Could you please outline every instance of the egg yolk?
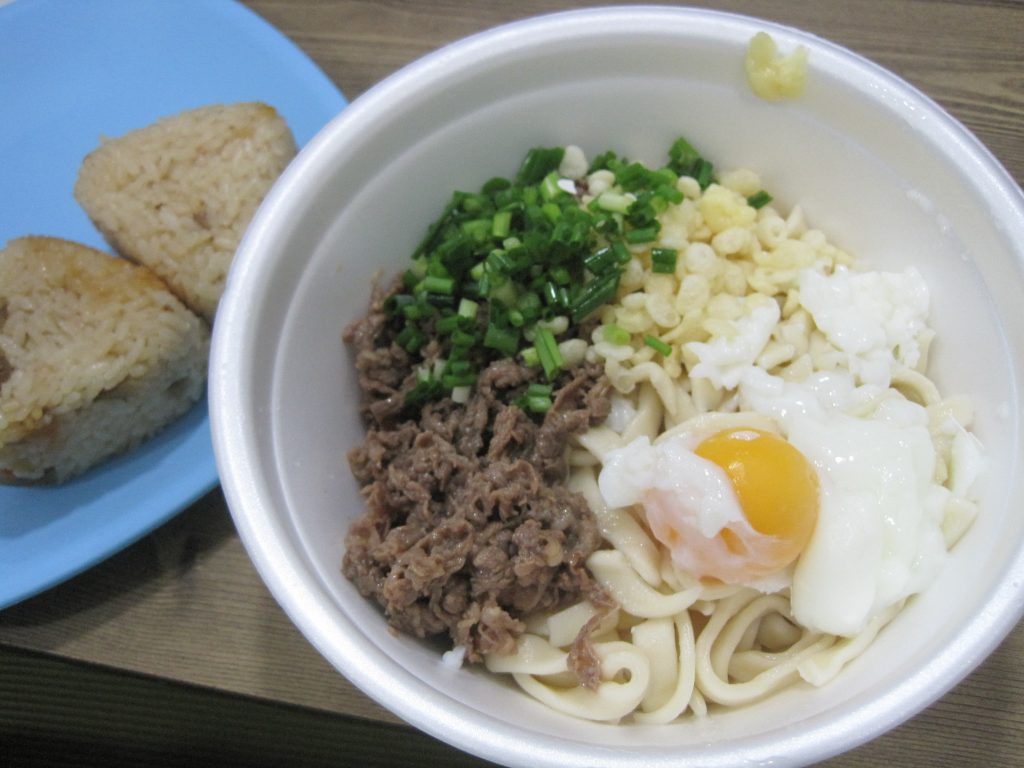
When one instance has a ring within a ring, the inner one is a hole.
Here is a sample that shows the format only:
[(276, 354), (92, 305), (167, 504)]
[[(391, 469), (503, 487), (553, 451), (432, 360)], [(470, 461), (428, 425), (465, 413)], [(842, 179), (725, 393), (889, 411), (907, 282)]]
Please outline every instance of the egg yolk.
[[(819, 491), (818, 477), (813, 467), (803, 454), (783, 438), (770, 432), (747, 428), (726, 429), (705, 439), (694, 452), (699, 456), (717, 465), (725, 472), (734, 488), (747, 522), (756, 532), (775, 538), (780, 544), (778, 551), (782, 567), (796, 559), (811, 537), (817, 520)], [(737, 551), (742, 543), (730, 538), (731, 531), (723, 530), (722, 535), (729, 548)]]

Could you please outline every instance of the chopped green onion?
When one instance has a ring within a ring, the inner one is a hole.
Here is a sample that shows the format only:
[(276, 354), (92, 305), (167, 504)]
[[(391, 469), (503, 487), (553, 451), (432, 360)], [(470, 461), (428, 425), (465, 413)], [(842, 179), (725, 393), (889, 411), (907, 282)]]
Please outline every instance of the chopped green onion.
[(453, 272), (457, 273), (462, 271), (468, 261), (472, 258), (475, 241), (466, 237), (462, 232), (460, 227), (459, 232), (453, 232), (449, 238), (440, 244), (434, 252), (427, 268), (429, 274), (434, 274), (438, 276), (447, 276)]
[(476, 335), (462, 330), (456, 330), (451, 335), (451, 340), (454, 345), (464, 347), (471, 347), (476, 344), (478, 339)]
[(426, 275), (417, 285), (415, 289), (416, 293), (429, 293), (449, 295), (453, 293), (455, 282), (453, 278), (447, 277), (440, 277), (432, 275)]
[(498, 238), (505, 238), (508, 234), (510, 230), (512, 216), (510, 211), (502, 211), (495, 214), (492, 220), (491, 229), (491, 236)]
[(651, 252), (652, 268), (652, 272), (671, 274), (675, 272), (678, 254), (677, 250), (672, 248), (652, 248)]
[(511, 186), (511, 182), (507, 179), (503, 177), (493, 177), (484, 184), (481, 190), (482, 193), (486, 195), (491, 195), (506, 190)]
[(486, 267), (494, 273), (506, 275), (512, 271), (514, 264), (506, 251), (502, 249), (492, 249), (489, 253), (486, 259)]
[(551, 385), (535, 383), (530, 383), (526, 389), (513, 403), (524, 410), (534, 413), (545, 413), (553, 406)]
[(418, 303), (405, 304), (401, 309), (403, 317), (409, 320), (418, 320), (432, 315), (436, 312), (430, 305)]
[(555, 202), (546, 202), (541, 207), (541, 211), (548, 220), (553, 223), (557, 222), (562, 216), (562, 210)]
[(772, 196), (765, 190), (761, 190), (747, 198), (747, 204), (756, 209), (762, 208), (773, 200)]
[(483, 342), (485, 347), (495, 349), (507, 357), (513, 357), (517, 351), (519, 340), (519, 335), (518, 331), (508, 328), (502, 328), (491, 322), (486, 330)]
[(566, 193), (558, 184), (560, 178), (557, 171), (553, 170), (545, 176), (541, 182), (540, 187), (541, 196), (545, 201), (550, 201), (561, 195)]
[(616, 251), (609, 245), (584, 258), (584, 265), (593, 275), (600, 275), (616, 265), (618, 258)]
[(418, 275), (414, 270), (408, 269), (403, 274), (402, 279), (404, 287), (411, 290), (414, 289), (422, 277), (422, 275)]
[(548, 380), (553, 378), (564, 364), (564, 360), (559, 349), (553, 333), (548, 329), (543, 327), (537, 327), (535, 333), (535, 345), (540, 363)]
[[(444, 263), (439, 259), (432, 259), (426, 263), (426, 276), (432, 276), (440, 278), (447, 278), (451, 277), (451, 273)], [(452, 251), (447, 249), (443, 250), (439, 247), (439, 253), (443, 253), (449, 257)]]
[(440, 334), (449, 334), (461, 327), (463, 320), (458, 314), (445, 316), (441, 318), (436, 322), (435, 327), (436, 331)]
[(702, 190), (706, 189), (710, 184), (712, 179), (713, 168), (712, 164), (707, 161), (702, 159), (699, 163), (696, 176), (695, 177), (699, 185)]
[(462, 233), (470, 240), (475, 243), (480, 244), (484, 243), (491, 235), (493, 227), (493, 221), (489, 218), (482, 218), (462, 222), (461, 227)]
[(550, 306), (557, 306), (559, 302), (560, 297), (557, 286), (553, 282), (549, 281), (542, 286), (542, 295), (546, 303)]
[(500, 302), (503, 306), (513, 306), (517, 298), (517, 292), (516, 285), (511, 281), (506, 280), (499, 286), (492, 288), (490, 294), (490, 298), (494, 301)]
[(676, 186), (667, 184), (659, 187), (656, 191), (657, 196), (669, 203), (678, 204), (682, 202), (684, 198), (683, 194)]
[(569, 272), (565, 267), (559, 266), (551, 270), (551, 277), (554, 282), (559, 285), (566, 285), (572, 282), (572, 278)]
[(422, 294), (424, 301), (429, 305), (440, 308), (454, 307), (454, 296), (444, 293), (428, 292)]
[(604, 191), (596, 200), (596, 205), (599, 209), (610, 212), (621, 213), (627, 213), (634, 202), (633, 198), (623, 194), (610, 191)]
[(461, 193), (460, 202), (460, 206), (462, 210), (468, 213), (477, 213), (484, 209), (484, 204), (485, 198), (480, 195)]
[(639, 228), (628, 231), (624, 236), (626, 241), (631, 244), (637, 244), (650, 242), (656, 239), (660, 227), (653, 225), (647, 227)]
[(422, 240), (417, 247), (412, 256), (414, 265), (436, 242), (437, 238), (449, 223), (456, 209), (458, 204), (454, 195), (440, 215), (428, 228), (427, 232)]
[(476, 382), (476, 375), (471, 373), (461, 375), (447, 374), (442, 376), (441, 381), (445, 388), (449, 389), (461, 386), (470, 386)]
[(384, 301), (384, 308), (387, 313), (392, 315), (402, 311), (404, 307), (409, 305), (416, 300), (411, 294), (393, 294)]
[(426, 342), (426, 337), (419, 329), (414, 326), (406, 326), (396, 337), (396, 343), (408, 352), (413, 353), (419, 350)]
[(563, 159), (565, 151), (563, 147), (547, 148), (538, 147), (529, 150), (516, 176), (516, 183), (523, 185), (535, 185), (542, 181), (547, 174), (557, 169)]
[(682, 176), (688, 176), (697, 180), (702, 190), (710, 184), (713, 172), (713, 165), (703, 158), (695, 148), (684, 138), (678, 138), (669, 151), (670, 162), (668, 168)]
[(671, 354), (672, 350), (670, 345), (654, 336), (645, 333), (643, 340), (644, 344), (650, 347), (663, 356), (667, 357)]
[(429, 378), (418, 380), (416, 384), (404, 395), (404, 406), (418, 406), (435, 399), (443, 394), (442, 384), (440, 380), (429, 377)]
[(602, 327), (602, 335), (605, 341), (617, 345), (621, 346), (629, 343), (632, 337), (631, 333), (620, 326), (616, 324), (607, 324)]
[(525, 320), (535, 320), (540, 314), (542, 306), (540, 297), (535, 292), (529, 291), (519, 295), (516, 304), (516, 309), (522, 313)]
[(599, 307), (612, 299), (617, 291), (620, 275), (618, 271), (609, 272), (585, 285), (581, 293), (571, 306), (572, 315), (574, 322), (580, 322)]
[[(528, 152), (513, 179), (492, 177), (476, 192), (455, 191), (414, 252), (399, 289), (384, 303), (396, 345), (417, 356), (432, 337), (439, 346), (433, 372), (420, 377), (406, 399), (408, 405), (449, 394), (464, 402), (481, 368), (498, 357), (520, 357), (528, 365), (541, 367), (549, 381), (566, 365), (555, 337), (578, 338), (580, 324), (603, 305), (615, 299), (624, 269), (634, 256), (628, 246), (650, 247), (650, 268), (657, 273), (674, 273), (678, 262), (676, 249), (657, 247), (661, 214), (684, 199), (677, 182), (683, 175), (696, 179), (704, 189), (713, 179), (713, 167), (683, 138), (672, 144), (667, 165), (653, 169), (608, 152), (594, 160), (590, 170), (605, 169), (615, 176), (615, 186), (583, 206), (558, 172), (565, 149), (538, 147)], [(538, 414), (551, 406), (551, 392), (530, 389), (518, 399), (529, 412)], [(629, 345), (634, 335), (613, 323), (602, 327), (604, 341)], [(644, 342), (665, 355), (672, 348), (652, 335)], [(761, 191), (747, 200), (753, 206), (766, 204), (771, 198)], [(563, 321), (552, 330), (554, 319)]]
[(549, 411), (553, 404), (550, 396), (527, 396), (525, 400), (526, 409), (535, 413), (543, 413)]

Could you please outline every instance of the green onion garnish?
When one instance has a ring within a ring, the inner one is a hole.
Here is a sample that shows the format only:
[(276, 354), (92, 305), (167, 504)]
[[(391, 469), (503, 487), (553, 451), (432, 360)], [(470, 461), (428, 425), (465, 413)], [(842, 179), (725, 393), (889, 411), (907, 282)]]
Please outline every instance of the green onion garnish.
[(557, 169), (563, 158), (565, 150), (561, 147), (553, 148), (534, 148), (528, 152), (516, 176), (516, 183), (522, 185), (536, 185), (549, 173)]
[[(676, 183), (682, 175), (694, 178), (705, 188), (713, 179), (713, 168), (685, 138), (673, 143), (666, 166), (653, 169), (609, 152), (595, 158), (590, 170), (605, 169), (615, 175), (614, 185), (584, 207), (566, 188), (558, 171), (565, 149), (539, 147), (528, 151), (514, 178), (490, 178), (477, 192), (455, 191), (414, 251), (398, 291), (384, 303), (395, 343), (413, 357), (413, 364), (423, 360), (428, 341), (441, 362), (427, 376), (417, 379), (405, 402), (414, 406), (458, 391), (461, 403), (482, 368), (495, 359), (520, 357), (526, 365), (541, 367), (551, 381), (565, 365), (553, 332), (544, 324), (559, 316), (568, 316), (569, 329), (559, 328), (559, 338), (579, 338), (581, 323), (616, 296), (623, 270), (633, 257), (628, 245), (655, 245), (660, 232), (660, 214), (684, 198)], [(654, 272), (673, 273), (679, 257), (673, 248), (651, 247), (651, 268)], [(551, 395), (534, 391), (520, 399), (527, 411), (538, 414), (550, 406)], [(604, 340), (619, 344), (630, 344), (633, 336), (619, 326), (604, 326)], [(644, 341), (664, 355), (664, 341)], [(765, 196), (759, 193), (747, 201), (754, 206)]]
[(535, 413), (543, 413), (549, 410), (553, 404), (551, 398), (548, 396), (533, 396), (531, 397), (527, 397), (525, 403), (527, 411), (528, 410)]
[(602, 327), (602, 335), (605, 341), (619, 346), (624, 345), (629, 343), (632, 337), (630, 332), (615, 324), (607, 324)]
[(483, 342), (484, 346), (499, 351), (504, 357), (513, 357), (518, 349), (519, 337), (519, 332), (512, 328), (503, 328), (492, 322), (487, 328)]
[(579, 323), (599, 307), (611, 300), (614, 296), (617, 290), (620, 275), (618, 271), (613, 271), (591, 281), (585, 285), (581, 293), (573, 303), (571, 309), (573, 321)]
[(772, 196), (765, 190), (761, 190), (747, 198), (747, 204), (756, 209), (762, 208), (773, 200)]
[(400, 311), (405, 319), (415, 321), (433, 315), (435, 311), (433, 308), (425, 303), (412, 303), (403, 305)]
[(476, 374), (469, 373), (460, 375), (452, 374), (446, 374), (441, 377), (441, 382), (446, 389), (450, 389), (461, 386), (470, 386), (476, 382)]
[(633, 244), (638, 244), (650, 242), (656, 239), (659, 231), (659, 227), (655, 225), (634, 229), (625, 233), (626, 242)]
[(436, 322), (435, 327), (436, 331), (441, 334), (449, 334), (461, 328), (464, 321), (462, 317), (457, 315), (449, 315), (441, 318)]
[(650, 347), (663, 356), (668, 357), (672, 351), (670, 345), (654, 336), (645, 333), (643, 340), (644, 344)]
[(549, 411), (553, 404), (552, 397), (552, 386), (549, 384), (531, 383), (522, 394), (513, 403), (530, 412), (537, 413), (543, 413)]
[(611, 212), (622, 213), (627, 213), (635, 200), (623, 194), (609, 191), (604, 191), (596, 200), (596, 206), (602, 210)]
[(540, 363), (548, 380), (552, 379), (563, 366), (564, 361), (553, 334), (548, 328), (538, 326), (535, 331), (535, 345)]
[(712, 181), (713, 167), (711, 163), (705, 160), (700, 159), (695, 178), (697, 179), (699, 185), (702, 190), (706, 189)]
[(566, 193), (559, 185), (559, 176), (557, 171), (552, 171), (543, 178), (540, 187), (541, 196), (545, 201), (550, 201), (561, 195)]
[(419, 282), (414, 290), (418, 293), (431, 293), (449, 295), (453, 293), (454, 285), (454, 280), (449, 277), (440, 277), (428, 274)]
[(507, 236), (510, 230), (512, 215), (510, 211), (500, 211), (495, 214), (491, 221), (491, 236), (498, 238), (503, 238)]
[(477, 343), (478, 337), (474, 334), (460, 330), (452, 331), (451, 340), (454, 345), (461, 347), (472, 347)]
[(407, 326), (396, 336), (396, 342), (409, 353), (413, 353), (419, 350), (426, 342), (426, 337), (420, 330), (413, 326)]
[(594, 253), (584, 258), (584, 264), (589, 271), (596, 276), (604, 273), (617, 264), (618, 259), (615, 251), (611, 246), (607, 246), (600, 249)]
[(652, 268), (652, 272), (661, 273), (673, 274), (675, 271), (678, 253), (676, 249), (670, 248), (652, 248), (651, 252)]
[(454, 307), (454, 297), (448, 293), (430, 292), (425, 292), (422, 295), (425, 302), (433, 307), (442, 308), (449, 308)]

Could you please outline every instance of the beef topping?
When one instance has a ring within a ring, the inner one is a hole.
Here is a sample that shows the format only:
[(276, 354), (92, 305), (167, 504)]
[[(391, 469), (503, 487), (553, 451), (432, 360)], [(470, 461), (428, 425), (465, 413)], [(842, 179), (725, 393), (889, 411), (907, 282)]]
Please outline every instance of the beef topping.
[(366, 500), (365, 512), (348, 529), (342, 571), (364, 595), (378, 601), (392, 627), (419, 637), (448, 636), (455, 645), (464, 646), (469, 661), (480, 661), (483, 653), (511, 652), (529, 614), (556, 610), (585, 598), (605, 599), (584, 564), (601, 541), (594, 516), (582, 496), (561, 484), (569, 472), (565, 456), (571, 436), (604, 421), (609, 409), (609, 386), (600, 365), (583, 364), (558, 374), (551, 408), (541, 416), (530, 416), (511, 402), (543, 374), (506, 359), (492, 362), (482, 370), (467, 402), (455, 403), (449, 396), (410, 410), (404, 396), (415, 383), (414, 361), (397, 345), (382, 304), (387, 294), (376, 293), (369, 314), (346, 330), (344, 338), (353, 350), (362, 396), (361, 411), (368, 429), (363, 443), (348, 454), (349, 464)]

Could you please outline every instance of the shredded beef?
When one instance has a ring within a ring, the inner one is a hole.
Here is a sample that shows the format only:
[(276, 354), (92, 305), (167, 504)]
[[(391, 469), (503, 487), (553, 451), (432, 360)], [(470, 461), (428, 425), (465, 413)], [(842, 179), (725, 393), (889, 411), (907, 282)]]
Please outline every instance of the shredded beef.
[[(348, 530), (342, 571), (363, 594), (378, 601), (392, 627), (419, 637), (446, 636), (466, 649), (466, 659), (479, 662), (485, 653), (512, 651), (525, 626), (522, 619), (535, 612), (555, 610), (587, 597), (601, 601), (601, 590), (585, 570), (585, 560), (601, 543), (595, 519), (583, 497), (560, 484), (567, 474), (566, 454), (569, 437), (603, 421), (607, 417), (609, 386), (600, 366), (584, 364), (561, 373), (556, 381), (552, 408), (541, 417), (532, 417), (511, 403), (540, 373), (508, 359), (492, 362), (482, 370), (468, 402), (459, 404), (445, 397), (411, 413), (403, 398), (415, 383), (415, 361), (393, 341), (397, 331), (383, 309), (388, 291), (375, 291), (369, 314), (346, 330), (344, 338), (354, 352), (367, 431), (363, 444), (349, 453), (349, 464), (366, 500), (366, 511)], [(440, 351), (430, 345), (421, 356), (428, 361)]]

